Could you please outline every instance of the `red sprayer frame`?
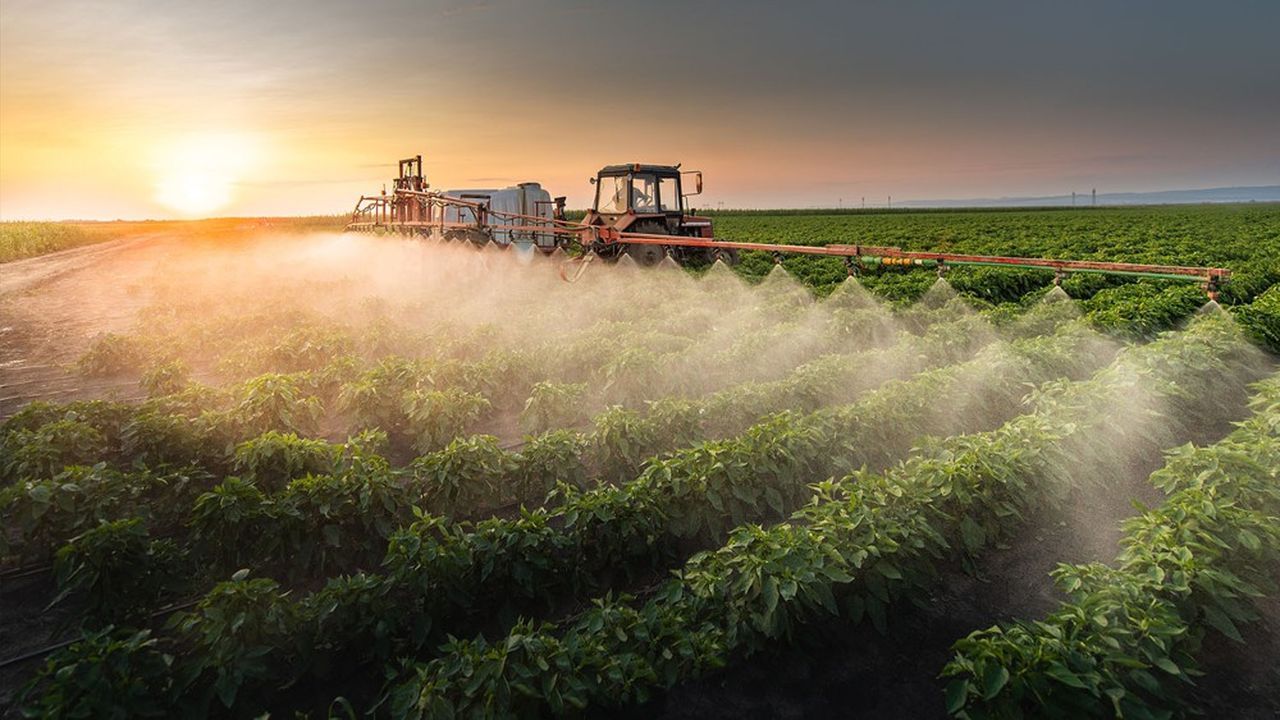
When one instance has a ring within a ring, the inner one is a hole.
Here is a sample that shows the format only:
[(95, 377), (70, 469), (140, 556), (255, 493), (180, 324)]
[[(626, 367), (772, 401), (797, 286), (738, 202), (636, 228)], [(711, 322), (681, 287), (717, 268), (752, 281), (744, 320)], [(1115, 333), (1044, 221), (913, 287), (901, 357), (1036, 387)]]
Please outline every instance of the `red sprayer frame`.
[[(491, 234), (495, 230), (554, 238), (554, 243), (539, 248), (545, 252), (565, 247), (579, 247), (586, 254), (618, 243), (713, 250), (752, 250), (770, 253), (778, 263), (786, 253), (843, 257), (851, 275), (870, 265), (934, 267), (941, 274), (949, 266), (1019, 267), (1054, 271), (1056, 284), (1068, 273), (1093, 273), (1200, 282), (1210, 298), (1216, 300), (1221, 284), (1232, 275), (1229, 269), (1092, 261), (994, 256), (903, 250), (896, 247), (839, 244), (825, 245), (803, 245), (739, 242), (700, 237), (622, 232), (607, 226), (589, 225), (566, 220), (490, 210), (485, 203), (450, 197), (440, 192), (397, 187), (391, 195), (363, 197), (358, 201), (347, 231), (390, 232), (439, 238), (448, 230), (464, 230)], [(448, 207), (468, 209), (475, 220), (471, 222), (450, 222), (445, 220)]]

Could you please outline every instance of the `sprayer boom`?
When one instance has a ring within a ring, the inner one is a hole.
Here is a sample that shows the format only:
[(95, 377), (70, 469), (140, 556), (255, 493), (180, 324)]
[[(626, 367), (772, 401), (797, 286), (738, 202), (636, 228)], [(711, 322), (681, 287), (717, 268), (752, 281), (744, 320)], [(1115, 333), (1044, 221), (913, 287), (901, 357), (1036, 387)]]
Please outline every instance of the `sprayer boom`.
[[(692, 171), (680, 171), (678, 166), (621, 165), (605, 167), (594, 183), (622, 189), (619, 196), (610, 190), (611, 213), (604, 212), (599, 190), (595, 206), (580, 223), (564, 218), (564, 198), (530, 200), (526, 188), (540, 185), (529, 183), (499, 191), (430, 191), (421, 173), (421, 156), (402, 162), (391, 193), (359, 198), (347, 231), (392, 232), (440, 240), (527, 247), (546, 253), (565, 248), (580, 256), (573, 263), (591, 255), (613, 260), (627, 254), (648, 266), (667, 255), (681, 261), (696, 259), (736, 261), (738, 251), (769, 252), (778, 263), (784, 255), (816, 255), (842, 257), (851, 276), (871, 267), (926, 267), (943, 274), (950, 266), (979, 266), (1041, 269), (1055, 272), (1055, 285), (1069, 273), (1089, 273), (1199, 282), (1211, 299), (1216, 300), (1221, 284), (1232, 275), (1228, 269), (1078, 260), (993, 256), (905, 250), (895, 247), (852, 244), (806, 245), (739, 242), (713, 238), (711, 219), (685, 214), (679, 182)], [(679, 200), (659, 200), (635, 189), (642, 183), (665, 194), (663, 182), (669, 182)], [(653, 213), (643, 213), (636, 192), (653, 204)], [(696, 173), (697, 191), (701, 192), (701, 173)], [(561, 273), (567, 279), (581, 273)], [(500, 201), (518, 197), (518, 203)]]

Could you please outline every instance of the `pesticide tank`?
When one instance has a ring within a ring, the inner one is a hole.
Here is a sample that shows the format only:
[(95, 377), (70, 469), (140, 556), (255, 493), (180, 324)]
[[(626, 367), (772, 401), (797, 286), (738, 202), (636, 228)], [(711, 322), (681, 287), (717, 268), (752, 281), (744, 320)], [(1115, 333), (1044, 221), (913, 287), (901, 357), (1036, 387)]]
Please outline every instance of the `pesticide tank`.
[[(443, 191), (445, 195), (473, 202), (484, 202), (493, 213), (510, 213), (545, 218), (549, 227), (553, 214), (553, 203), (550, 193), (537, 182), (526, 182), (502, 189), (460, 189)], [(549, 233), (504, 230), (503, 225), (531, 225), (536, 221), (524, 219), (512, 219), (491, 215), (488, 222), (493, 228), (493, 241), (502, 245), (515, 244), (518, 249), (531, 249), (534, 245), (548, 249), (555, 246), (555, 236)], [(470, 208), (449, 206), (445, 208), (445, 222), (475, 222), (474, 211)]]

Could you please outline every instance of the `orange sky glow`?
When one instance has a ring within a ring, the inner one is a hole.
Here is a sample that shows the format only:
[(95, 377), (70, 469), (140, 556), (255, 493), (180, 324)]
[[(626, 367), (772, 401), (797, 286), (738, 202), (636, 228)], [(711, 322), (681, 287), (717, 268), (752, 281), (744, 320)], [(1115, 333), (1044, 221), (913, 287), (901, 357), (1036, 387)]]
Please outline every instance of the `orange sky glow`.
[[(7, 0), (0, 8), (0, 219), (93, 219), (345, 213), (361, 193), (376, 192), (395, 172), (395, 160), (422, 152), (434, 188), (489, 187), (536, 179), (577, 208), (589, 203), (589, 177), (602, 165), (623, 162), (681, 163), (706, 174), (702, 207), (804, 207), (894, 200), (1166, 189), (1280, 183), (1280, 55), (1266, 29), (1280, 23), (1276, 5), (1242, 3), (1226, 10), (1193, 3), (1165, 3), (1112, 13), (1105, 27), (1078, 19), (1081, 9), (1026, 8), (1024, 3), (823, 5), (788, 10), (771, 3), (651, 3), (641, 8), (582, 2), (384, 2), (338, 6), (299, 2), (174, 4), (129, 0), (108, 4)], [(1188, 32), (1206, 47), (1187, 58)]]

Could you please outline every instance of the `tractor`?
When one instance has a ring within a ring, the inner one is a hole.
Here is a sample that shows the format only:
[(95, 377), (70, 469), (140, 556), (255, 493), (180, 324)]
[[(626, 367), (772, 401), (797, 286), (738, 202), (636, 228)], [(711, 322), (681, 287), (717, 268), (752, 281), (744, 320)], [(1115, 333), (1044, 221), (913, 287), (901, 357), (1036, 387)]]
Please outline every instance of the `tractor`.
[[(679, 166), (634, 164), (605, 166), (590, 181), (596, 188), (594, 203), (581, 222), (587, 226), (609, 228), (620, 233), (713, 238), (711, 218), (689, 214), (685, 199), (702, 193), (702, 173), (698, 171), (681, 171)], [(625, 254), (641, 266), (655, 266), (669, 253), (679, 264), (697, 264), (721, 259), (728, 264), (737, 263), (737, 250), (732, 248), (714, 249), (677, 244), (665, 245), (645, 243), (611, 242), (600, 243), (596, 250), (602, 257), (617, 259)], [(685, 187), (686, 178), (693, 184), (692, 188)]]

